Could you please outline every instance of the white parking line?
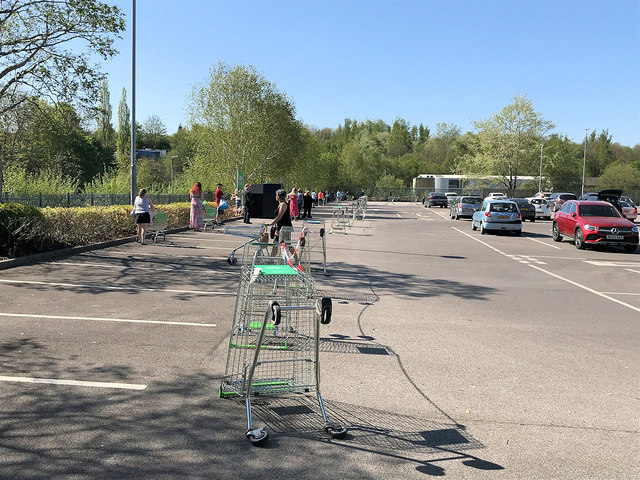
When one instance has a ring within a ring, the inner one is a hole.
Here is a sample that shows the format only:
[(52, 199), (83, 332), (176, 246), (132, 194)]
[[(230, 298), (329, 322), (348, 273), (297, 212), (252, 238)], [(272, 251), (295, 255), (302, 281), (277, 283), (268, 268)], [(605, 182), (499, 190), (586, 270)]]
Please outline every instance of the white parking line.
[(83, 288), (98, 290), (110, 290), (133, 291), (143, 291), (167, 293), (187, 293), (204, 295), (235, 296), (235, 293), (215, 291), (182, 290), (151, 288), (125, 287), (106, 286), (95, 284), (73, 284), (50, 282), (31, 281), (21, 280), (0, 279), (0, 282), (10, 284), (25, 284), (38, 285)]
[(640, 273), (640, 271), (635, 270), (627, 268), (626, 270), (632, 272), (636, 273)]
[[(626, 303), (612, 297), (604, 293), (597, 291), (579, 283), (565, 278), (542, 268), (532, 264), (528, 264), (528, 266), (549, 275), (583, 289), (589, 292), (626, 307), (635, 311), (640, 312), (640, 308)], [(509, 255), (478, 239), (454, 227), (451, 227), (455, 230), (482, 244), (503, 255), (509, 257)]]
[(549, 247), (557, 249), (561, 249), (560, 247), (553, 245), (547, 243), (530, 237), (525, 237), (530, 240), (544, 245)]
[(626, 303), (612, 297), (602, 292), (599, 292), (586, 286), (574, 281), (570, 280), (539, 267), (534, 265), (529, 265), (530, 267), (540, 271), (561, 280), (583, 289), (589, 292), (602, 297), (606, 299), (619, 304), (635, 311), (640, 312), (640, 308)]
[(147, 388), (147, 385), (137, 384), (114, 383), (104, 382), (94, 382), (70, 380), (52, 379), (42, 378), (20, 377), (0, 376), (0, 381), (11, 382), (46, 384), (64, 385), (68, 385), (86, 387), (109, 388), (137, 390), (143, 390)]
[(73, 320), (96, 321), (112, 322), (135, 323), (165, 325), (191, 326), (204, 327), (216, 327), (218, 324), (212, 324), (188, 322), (166, 321), (143, 320), (111, 318), (93, 317), (71, 316), (52, 315), (30, 314), (0, 313), (0, 317), (34, 318), (47, 319)]
[(636, 296), (640, 296), (640, 293), (626, 292), (600, 292), (609, 295), (627, 295)]

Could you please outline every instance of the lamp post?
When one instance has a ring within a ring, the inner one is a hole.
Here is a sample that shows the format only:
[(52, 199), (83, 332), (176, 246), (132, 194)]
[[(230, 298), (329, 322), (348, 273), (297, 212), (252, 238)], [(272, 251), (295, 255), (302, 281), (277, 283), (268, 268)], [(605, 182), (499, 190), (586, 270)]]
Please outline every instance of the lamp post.
[(583, 165), (582, 184), (582, 188), (581, 195), (585, 194), (584, 193), (585, 179), (586, 159), (586, 154), (587, 136), (588, 128), (586, 128), (585, 131), (584, 155), (583, 160)]
[(175, 156), (172, 156), (171, 159), (171, 194), (173, 195), (174, 192), (173, 187), (173, 176), (174, 178), (173, 171), (173, 161), (179, 157)]
[(136, 125), (135, 108), (136, 104), (135, 97), (136, 92), (135, 88), (136, 84), (135, 74), (136, 68), (136, 0), (132, 0), (132, 71), (131, 75), (132, 87), (132, 106), (131, 111), (132, 115), (131, 130), (131, 203), (133, 204), (137, 194), (137, 180), (136, 157)]
[(543, 144), (541, 145), (540, 164), (539, 185), (539, 192), (542, 192), (542, 170), (543, 152)]

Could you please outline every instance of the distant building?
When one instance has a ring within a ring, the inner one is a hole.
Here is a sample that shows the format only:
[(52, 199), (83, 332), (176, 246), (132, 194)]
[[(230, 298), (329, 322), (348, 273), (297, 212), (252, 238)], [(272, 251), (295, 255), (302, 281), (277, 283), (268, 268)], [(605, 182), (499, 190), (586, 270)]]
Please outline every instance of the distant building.
[(136, 150), (136, 158), (140, 159), (144, 158), (148, 158), (156, 160), (166, 157), (167, 153), (167, 150), (154, 150), (145, 148), (145, 149)]
[[(433, 174), (421, 174), (413, 179), (412, 187), (415, 195), (421, 197), (431, 192), (442, 192), (469, 193), (480, 192), (484, 189), (493, 189), (499, 191), (506, 191), (505, 185), (501, 181), (502, 176), (480, 176), (457, 175)], [(540, 178), (536, 176), (517, 176), (517, 186), (526, 183), (537, 183)]]

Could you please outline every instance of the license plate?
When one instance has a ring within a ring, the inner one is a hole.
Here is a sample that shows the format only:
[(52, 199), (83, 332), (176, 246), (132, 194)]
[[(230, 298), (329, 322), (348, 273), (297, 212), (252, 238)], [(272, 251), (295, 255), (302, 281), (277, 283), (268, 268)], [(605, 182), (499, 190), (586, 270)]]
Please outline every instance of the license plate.
[(496, 217), (499, 219), (508, 219), (511, 217), (509, 216), (503, 216), (505, 215), (501, 216), (500, 215)]
[(624, 238), (624, 236), (620, 235), (607, 235), (606, 238), (612, 240), (623, 240)]

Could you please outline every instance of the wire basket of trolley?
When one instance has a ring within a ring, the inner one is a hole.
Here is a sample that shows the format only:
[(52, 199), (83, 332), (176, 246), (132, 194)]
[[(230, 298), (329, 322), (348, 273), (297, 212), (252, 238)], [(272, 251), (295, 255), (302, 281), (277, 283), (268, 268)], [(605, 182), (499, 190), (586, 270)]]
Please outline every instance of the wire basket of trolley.
[(268, 264), (243, 265), (238, 289), (225, 373), (219, 391), (221, 397), (244, 396), (246, 403), (247, 425), (246, 437), (256, 446), (267, 442), (268, 432), (264, 427), (256, 428), (252, 425), (251, 410), (251, 396), (279, 396), (299, 393), (306, 394), (315, 393), (319, 404), (324, 424), (324, 431), (333, 438), (343, 438), (346, 434), (346, 427), (328, 420), (320, 391), (319, 339), (321, 324), (327, 324), (331, 321), (332, 306), (330, 298), (317, 298), (311, 276), (288, 264), (287, 259), (274, 257), (255, 254), (256, 261), (269, 260)]

